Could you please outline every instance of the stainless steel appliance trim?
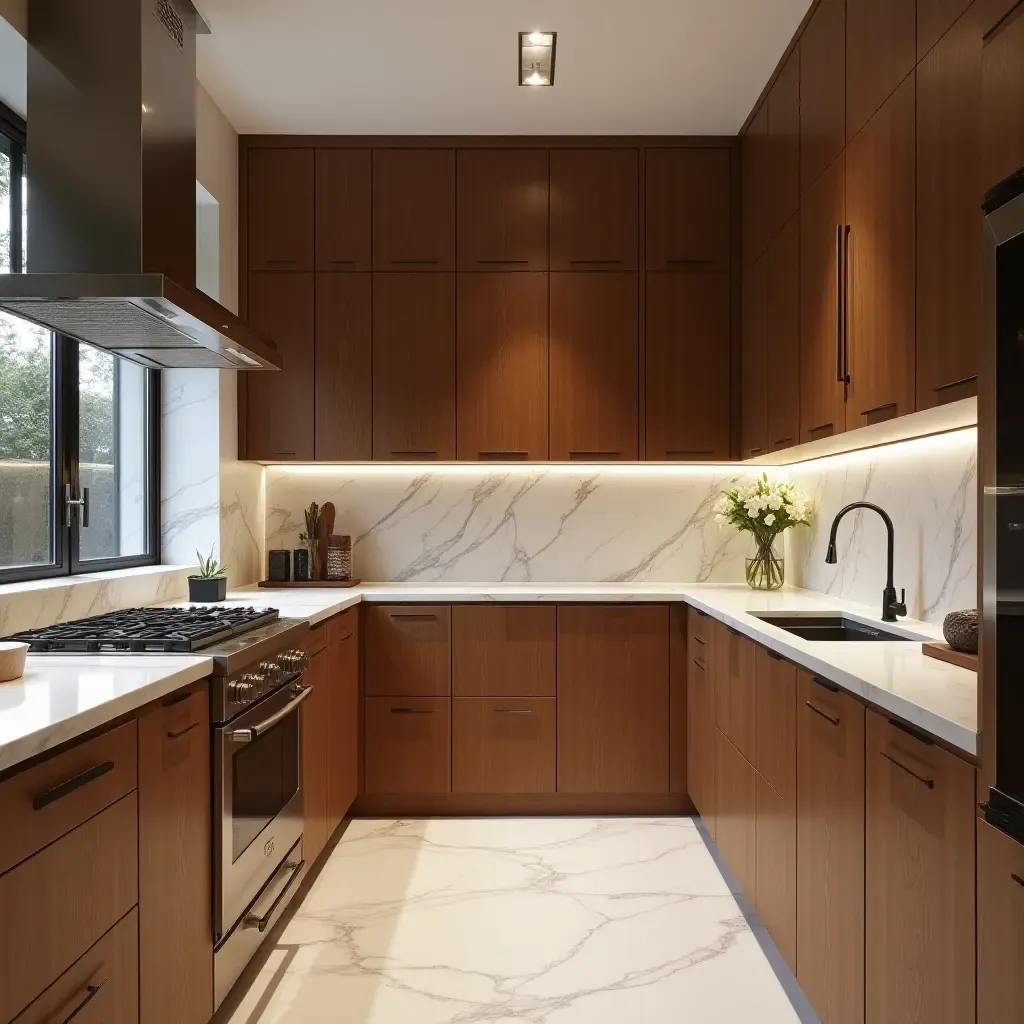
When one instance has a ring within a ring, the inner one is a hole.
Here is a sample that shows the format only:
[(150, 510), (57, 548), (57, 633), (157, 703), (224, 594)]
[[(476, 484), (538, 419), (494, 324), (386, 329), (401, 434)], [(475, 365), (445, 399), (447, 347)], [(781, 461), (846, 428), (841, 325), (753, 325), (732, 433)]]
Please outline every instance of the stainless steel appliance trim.
[(226, 734), (231, 741), (237, 743), (246, 743), (251, 742), (268, 731), (297, 709), (312, 693), (312, 687), (296, 684), (283, 689), (295, 695), (289, 703), (269, 717), (250, 727), (228, 730)]

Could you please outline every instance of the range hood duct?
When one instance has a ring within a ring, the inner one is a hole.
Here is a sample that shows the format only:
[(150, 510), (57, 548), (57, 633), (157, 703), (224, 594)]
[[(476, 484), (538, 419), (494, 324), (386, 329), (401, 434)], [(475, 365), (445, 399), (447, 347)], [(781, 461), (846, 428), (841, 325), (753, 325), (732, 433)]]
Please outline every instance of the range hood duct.
[(281, 369), (282, 359), (275, 345), (196, 287), (195, 173), (196, 167), (196, 34), (209, 28), (188, 0), (47, 0), (29, 5), (28, 90), (28, 273), (0, 275), (0, 309), (152, 368)]

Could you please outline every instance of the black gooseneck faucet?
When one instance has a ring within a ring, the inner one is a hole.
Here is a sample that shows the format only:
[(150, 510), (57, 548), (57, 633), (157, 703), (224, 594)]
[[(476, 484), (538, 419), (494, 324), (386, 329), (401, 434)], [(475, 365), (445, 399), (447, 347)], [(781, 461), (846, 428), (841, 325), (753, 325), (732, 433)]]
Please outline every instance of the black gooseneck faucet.
[(827, 564), (837, 564), (836, 538), (839, 523), (848, 512), (860, 508), (876, 511), (884, 521), (887, 531), (887, 583), (883, 594), (882, 613), (882, 622), (897, 622), (897, 616), (906, 616), (905, 588), (902, 592), (901, 599), (897, 601), (893, 578), (894, 550), (894, 527), (890, 516), (880, 506), (867, 502), (854, 502), (841, 509), (833, 520), (827, 552), (825, 558)]

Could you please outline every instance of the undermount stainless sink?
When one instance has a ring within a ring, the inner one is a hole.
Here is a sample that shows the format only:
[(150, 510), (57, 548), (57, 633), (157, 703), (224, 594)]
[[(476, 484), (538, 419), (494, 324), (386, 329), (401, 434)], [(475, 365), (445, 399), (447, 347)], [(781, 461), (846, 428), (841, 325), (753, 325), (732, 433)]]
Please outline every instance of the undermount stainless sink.
[(865, 624), (840, 613), (816, 615), (789, 615), (755, 614), (756, 618), (807, 640), (816, 641), (874, 642), (879, 641), (915, 642), (927, 641), (929, 637), (910, 637), (885, 630), (877, 626)]

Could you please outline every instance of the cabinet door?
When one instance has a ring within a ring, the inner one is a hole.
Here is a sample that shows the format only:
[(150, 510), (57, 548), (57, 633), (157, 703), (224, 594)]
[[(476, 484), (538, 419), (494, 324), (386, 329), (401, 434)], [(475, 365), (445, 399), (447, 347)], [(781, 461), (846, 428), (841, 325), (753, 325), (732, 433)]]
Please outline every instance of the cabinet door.
[(455, 151), (438, 149), (380, 149), (373, 152), (373, 266), (380, 271), (423, 270), (435, 271), (454, 270), (456, 246), (455, 181)]
[(456, 287), (455, 274), (374, 274), (373, 291), (373, 457), (378, 460), (454, 460), (456, 453)]
[(799, 443), (800, 431), (800, 225), (798, 212), (771, 242), (767, 255), (765, 296), (767, 403), (767, 444), (770, 451), (779, 451)]
[(979, 242), (980, 123), (982, 42), (979, 20), (973, 13), (960, 19), (922, 61), (917, 70), (917, 283), (916, 409), (924, 409), (977, 394), (978, 355), (982, 342), (982, 248)]
[(847, 424), (850, 429), (911, 413), (914, 408), (915, 374), (916, 185), (915, 124), (915, 82), (912, 74), (849, 145), (846, 152), (847, 217), (849, 226), (847, 279), (848, 315), (849, 386)]
[(767, 200), (766, 204), (767, 228), (765, 243), (770, 242), (798, 209), (800, 192), (800, 50), (797, 46), (786, 60), (767, 97), (768, 123), (767, 140)]
[(656, 273), (646, 275), (646, 395), (645, 408), (646, 458), (653, 460), (710, 461), (730, 458), (731, 317), (730, 282), (728, 273), (691, 273)]
[(314, 149), (268, 148), (249, 150), (247, 156), (247, 190), (248, 271), (312, 271), (314, 267), (314, 219), (315, 200)]
[(977, 824), (977, 850), (978, 1024), (1003, 1024), (1024, 1019), (1024, 973), (1019, 969), (1024, 960), (1024, 846), (981, 819)]
[(549, 182), (548, 151), (541, 149), (524, 150), (503, 149), (499, 150), (461, 150), (457, 159), (457, 186), (458, 266), (461, 271), (546, 270), (548, 266), (548, 200)]
[(151, 705), (138, 718), (139, 740), (139, 986), (141, 1019), (149, 1024), (207, 1024), (213, 1012), (213, 922), (212, 917), (210, 743), (209, 689), (205, 680)]
[(801, 441), (810, 441), (846, 430), (845, 385), (840, 381), (841, 341), (841, 316), (839, 307), (842, 234), (846, 219), (845, 192), (845, 159), (841, 155), (817, 180), (802, 198), (800, 216), (800, 408)]
[(716, 753), (716, 843), (744, 893), (753, 904), (756, 900), (756, 771), (721, 731), (715, 731)]
[(723, 148), (681, 148), (677, 149), (647, 149), (645, 158), (646, 267), (647, 271), (700, 268), (726, 271), (730, 269), (731, 241), (731, 151)]
[(797, 669), (793, 664), (762, 648), (757, 648), (755, 658), (754, 726), (756, 758), (755, 767), (773, 789), (785, 800), (795, 805), (796, 789)]
[(550, 275), (550, 458), (555, 461), (633, 459), (638, 457), (638, 364), (639, 360), (637, 274), (578, 273)]
[(552, 605), (467, 605), (452, 606), (452, 660), (453, 691), (456, 697), (555, 697), (556, 606)]
[(302, 781), (304, 812), (303, 854), (308, 863), (313, 864), (326, 844), (328, 837), (328, 773), (329, 715), (330, 655), (326, 646), (314, 651), (308, 641), (306, 647), (310, 662), (303, 676), (304, 685), (313, 686), (313, 692), (301, 707), (302, 751)]
[(450, 696), (451, 689), (451, 606), (398, 605), (394, 606), (375, 605), (367, 607), (365, 619), (366, 654), (365, 658), (366, 692), (371, 695), (420, 696)]
[(715, 769), (716, 751), (715, 702), (713, 676), (713, 647), (711, 641), (703, 636), (703, 626), (710, 623), (710, 617), (691, 608), (688, 612), (690, 646), (687, 685), (687, 781), (689, 794), (712, 838), (716, 836), (715, 817)]
[(372, 335), (371, 326), (372, 304), (372, 278), (365, 274), (337, 274), (321, 273), (316, 276), (315, 367), (315, 459), (331, 461), (364, 461), (372, 458)]
[(748, 761), (755, 762), (755, 705), (757, 645), (734, 629), (715, 623), (715, 664), (717, 701), (717, 724), (719, 729), (737, 748)]
[(894, 92), (915, 67), (917, 60), (917, 0), (847, 0), (846, 107), (847, 143), (851, 140)]
[(328, 838), (333, 834), (353, 803), (358, 793), (359, 751), (359, 637), (357, 609), (352, 609), (328, 621), (329, 678), (327, 688), (329, 735), (327, 750), (327, 790)]
[(756, 774), (756, 818), (755, 837), (756, 861), (753, 897), (757, 913), (791, 970), (795, 973), (797, 969), (797, 827), (795, 795), (788, 799), (779, 794), (761, 775)]
[(763, 253), (768, 241), (768, 229), (770, 196), (767, 189), (769, 160), (768, 133), (768, 108), (766, 102), (762, 102), (749, 124), (741, 140), (742, 172), (742, 208), (743, 266), (749, 266)]
[(545, 460), (548, 456), (548, 274), (538, 273), (463, 273), (458, 276), (457, 348), (457, 416), (458, 458), (466, 460)]
[(365, 271), (371, 269), (371, 151), (367, 149), (317, 149), (315, 159), (316, 195), (316, 269), (320, 271)]
[(252, 372), (245, 375), (247, 395), (246, 440), (246, 457), (250, 459), (308, 461), (314, 458), (314, 407), (311, 399), (315, 386), (315, 317), (314, 274), (274, 272), (249, 274), (248, 323), (274, 340), (283, 358), (285, 368), (276, 372)]
[(556, 718), (554, 698), (500, 698), (466, 697), (454, 699), (452, 734), (452, 791), (459, 793), (554, 793), (556, 779)]
[(451, 791), (451, 698), (367, 697), (365, 704), (365, 790), (369, 794), (406, 793), (445, 793)]
[(558, 791), (574, 793), (667, 793), (669, 789), (669, 656), (668, 607), (662, 606), (563, 605), (558, 607), (557, 699)]
[(982, 189), (987, 190), (1024, 167), (1024, 104), (1020, 101), (1024, 93), (1024, 4), (1016, 8), (986, 41), (983, 50), (982, 133)]
[(747, 459), (764, 455), (767, 449), (768, 424), (767, 417), (768, 404), (767, 383), (767, 324), (766, 297), (768, 255), (764, 254), (743, 272), (742, 370), (742, 426), (741, 459)]
[(798, 673), (797, 812), (797, 978), (823, 1024), (864, 1024), (864, 922), (865, 708), (851, 697), (824, 687), (802, 671)]
[(631, 149), (598, 150), (580, 149), (551, 150), (550, 159), (550, 265), (552, 270), (636, 270), (638, 262), (639, 202), (638, 152)]
[(975, 772), (973, 766), (903, 730), (873, 711), (867, 716), (866, 889), (866, 1022), (872, 1024), (899, 1021), (939, 1024), (958, 1024), (975, 1019)]
[[(917, 0), (917, 61), (921, 62), (947, 30), (952, 26), (971, 5), (972, 0)], [(982, 36), (989, 26), (983, 24), (980, 17), (977, 22), (977, 41), (980, 46)]]
[(821, 0), (800, 38), (800, 171), (801, 193), (806, 192), (843, 151), (846, 140), (846, 0)]
[(670, 792), (678, 794), (688, 794), (690, 790), (687, 774), (688, 748), (687, 742), (688, 728), (688, 692), (689, 658), (691, 643), (689, 636), (689, 619), (686, 605), (681, 603), (671, 607), (669, 614), (670, 646), (669, 652), (670, 664), (670, 727)]

